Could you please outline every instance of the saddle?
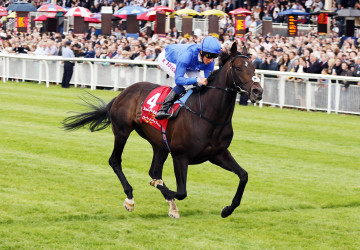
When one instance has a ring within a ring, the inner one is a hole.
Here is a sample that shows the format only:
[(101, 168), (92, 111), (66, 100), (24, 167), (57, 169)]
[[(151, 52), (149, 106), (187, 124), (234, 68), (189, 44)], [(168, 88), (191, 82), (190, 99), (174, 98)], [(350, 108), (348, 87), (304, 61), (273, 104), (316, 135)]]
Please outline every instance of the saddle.
[[(171, 90), (171, 88), (167, 86), (162, 86), (157, 88), (150, 92), (150, 93), (145, 100), (142, 105), (142, 113), (140, 121), (141, 123), (144, 122), (154, 127), (160, 131), (166, 131), (167, 125), (168, 123), (168, 119), (160, 120), (156, 119), (155, 116), (168, 94)], [(175, 119), (177, 116), (181, 108), (193, 91), (194, 90), (190, 89), (177, 101), (170, 107), (169, 112), (172, 115), (170, 119)]]

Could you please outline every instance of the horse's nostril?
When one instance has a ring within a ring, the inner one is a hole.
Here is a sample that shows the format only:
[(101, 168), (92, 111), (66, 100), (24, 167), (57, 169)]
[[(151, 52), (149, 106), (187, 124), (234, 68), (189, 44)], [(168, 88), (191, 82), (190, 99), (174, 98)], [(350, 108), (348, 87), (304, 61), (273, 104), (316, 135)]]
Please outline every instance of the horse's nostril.
[(253, 94), (257, 96), (261, 94), (261, 91), (258, 89), (254, 89), (252, 90)]

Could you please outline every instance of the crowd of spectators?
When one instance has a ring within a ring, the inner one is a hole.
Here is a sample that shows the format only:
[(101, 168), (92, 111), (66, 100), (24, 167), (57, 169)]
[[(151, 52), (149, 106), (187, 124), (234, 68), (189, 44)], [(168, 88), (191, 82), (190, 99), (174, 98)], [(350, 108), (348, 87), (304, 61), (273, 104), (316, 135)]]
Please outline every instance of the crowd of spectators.
[[(253, 24), (264, 16), (269, 15), (276, 19), (277, 12), (289, 7), (296, 8), (315, 11), (323, 6), (316, 7), (322, 1), (318, 0), (311, 0), (296, 2), (278, 0), (272, 2), (248, 1), (254, 13), (247, 18), (249, 32), (244, 39), (234, 36), (235, 30), (231, 16), (224, 18), (220, 21), (220, 32), (219, 37), (223, 50), (227, 50), (235, 40), (245, 43), (251, 56), (251, 60), (257, 69), (307, 73), (355, 76), (360, 76), (360, 39), (341, 37), (338, 30), (326, 38), (320, 36), (312, 31), (307, 34), (302, 34), (294, 38), (267, 35), (265, 36), (252, 34)], [(36, 27), (30, 33), (18, 33), (8, 30), (0, 34), (0, 52), (5, 53), (25, 53), (44, 56), (45, 55), (60, 56), (66, 41), (70, 40), (76, 57), (97, 58), (122, 59), (154, 61), (166, 45), (174, 43), (199, 43), (203, 37), (197, 36), (184, 37), (176, 29), (168, 31), (165, 37), (160, 37), (156, 35), (150, 36), (143, 33), (139, 38), (127, 37), (121, 27), (116, 27), (111, 36), (97, 35), (96, 30), (92, 27), (87, 34), (81, 35), (40, 32)], [(212, 0), (205, 2), (196, 0), (194, 1), (176, 2), (176, 8), (185, 7), (193, 8), (197, 10), (222, 7), (222, 10), (229, 11), (235, 7), (225, 1), (216, 2)], [(121, 7), (129, 2), (113, 1), (95, 2), (96, 6), (103, 4)], [(164, 0), (148, 0), (139, 2), (144, 6), (150, 7), (156, 4), (167, 4)], [(77, 4), (82, 5), (90, 3), (87, 0), (67, 3), (72, 5)], [(352, 5), (357, 6), (357, 2), (351, 0)], [(336, 1), (333, 6), (341, 6)], [(257, 12), (258, 7), (261, 13)], [(338, 20), (334, 20), (335, 25)]]

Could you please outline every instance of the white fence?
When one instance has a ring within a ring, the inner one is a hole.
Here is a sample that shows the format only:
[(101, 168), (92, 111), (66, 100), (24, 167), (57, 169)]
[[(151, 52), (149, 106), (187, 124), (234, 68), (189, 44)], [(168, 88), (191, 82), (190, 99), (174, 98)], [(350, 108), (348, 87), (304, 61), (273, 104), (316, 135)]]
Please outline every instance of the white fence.
[[(348, 77), (313, 74), (303, 74), (284, 72), (257, 70), (264, 90), (263, 100), (258, 105), (273, 105), (281, 107), (288, 107), (299, 108), (309, 110), (319, 110), (328, 112), (360, 114), (360, 87), (355, 85), (351, 85), (347, 88), (343, 87), (342, 82), (347, 81), (360, 82), (360, 77)], [(147, 81), (171, 86), (175, 83), (171, 78), (167, 78), (165, 73), (157, 68), (157, 62), (150, 62), (127, 60), (74, 58), (75, 63), (74, 72), (71, 82), (75, 87), (80, 85), (89, 87), (92, 89), (99, 87), (111, 88), (115, 90), (127, 87), (136, 82), (143, 81)], [(45, 82), (48, 87), (50, 82), (58, 84), (61, 83), (63, 72), (62, 62), (64, 59), (60, 57), (44, 57), (25, 55), (0, 55), (0, 77), (3, 77), (3, 82), (8, 79), (27, 80), (34, 81), (40, 83)], [(316, 83), (319, 78), (324, 79), (328, 79), (328, 83), (324, 84)], [(298, 80), (288, 80), (295, 77)]]

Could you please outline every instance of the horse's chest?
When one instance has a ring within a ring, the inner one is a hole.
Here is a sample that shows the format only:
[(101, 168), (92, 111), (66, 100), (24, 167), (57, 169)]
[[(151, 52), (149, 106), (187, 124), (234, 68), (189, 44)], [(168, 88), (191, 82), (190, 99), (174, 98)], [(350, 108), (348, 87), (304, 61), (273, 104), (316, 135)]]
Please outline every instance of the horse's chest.
[(221, 151), (229, 147), (230, 144), (232, 139), (233, 134), (232, 129), (217, 129), (219, 130), (214, 130), (205, 140), (207, 145), (205, 147), (211, 151), (216, 151), (220, 150)]

